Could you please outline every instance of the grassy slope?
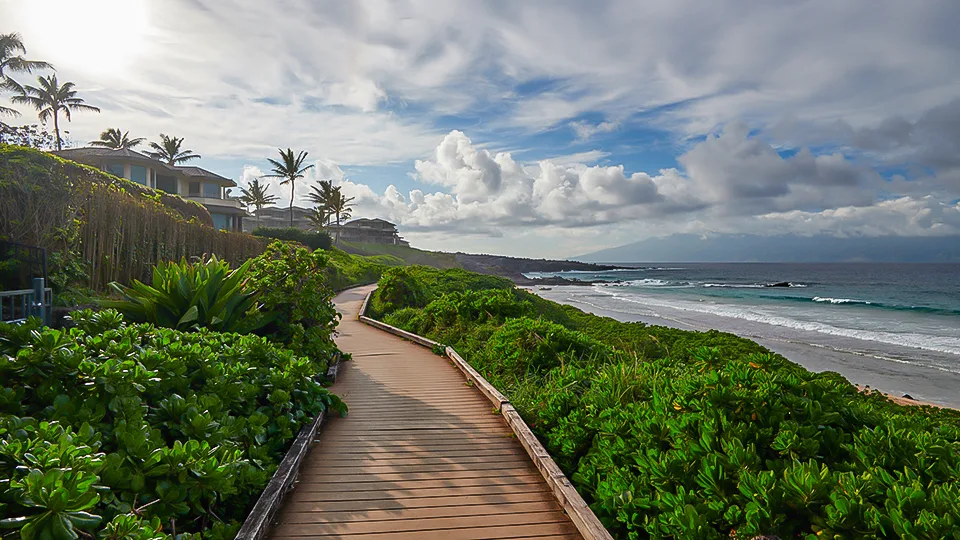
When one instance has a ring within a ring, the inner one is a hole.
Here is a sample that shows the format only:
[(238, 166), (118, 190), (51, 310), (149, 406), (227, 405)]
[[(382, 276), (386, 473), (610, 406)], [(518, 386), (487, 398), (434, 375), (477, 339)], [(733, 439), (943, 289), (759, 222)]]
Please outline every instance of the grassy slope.
[(422, 265), (437, 268), (458, 268), (455, 254), (427, 251), (405, 246), (381, 244), (355, 243), (340, 242), (340, 248), (351, 254), (367, 256), (391, 256), (402, 260), (404, 265)]

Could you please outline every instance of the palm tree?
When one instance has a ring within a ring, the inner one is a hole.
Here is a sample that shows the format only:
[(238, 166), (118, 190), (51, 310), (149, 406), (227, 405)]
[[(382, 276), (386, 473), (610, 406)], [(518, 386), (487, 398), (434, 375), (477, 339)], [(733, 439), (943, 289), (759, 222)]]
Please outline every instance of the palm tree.
[(128, 138), (129, 132), (122, 132), (118, 129), (113, 128), (109, 128), (100, 134), (100, 139), (88, 143), (92, 146), (102, 147), (116, 149), (124, 149), (133, 148), (141, 144), (146, 138)]
[(69, 122), (71, 118), (71, 111), (87, 111), (100, 112), (99, 108), (85, 104), (82, 98), (76, 97), (75, 83), (67, 82), (60, 85), (55, 74), (47, 77), (38, 76), (38, 87), (23, 85), (20, 89), (21, 94), (12, 98), (13, 103), (31, 105), (39, 112), (38, 117), (44, 124), (52, 115), (54, 122), (57, 151), (62, 149), (59, 127), (59, 114), (62, 110)]
[(313, 164), (306, 166), (302, 166), (308, 154), (306, 151), (302, 151), (295, 157), (291, 148), (286, 151), (278, 148), (278, 151), (281, 157), (281, 161), (268, 158), (268, 160), (274, 167), (271, 174), (264, 176), (274, 178), (283, 178), (279, 185), (290, 184), (291, 188), (290, 205), (290, 227), (293, 227), (293, 204), (295, 192), (295, 185), (296, 179), (304, 177), (304, 172), (315, 166)]
[(322, 231), (330, 218), (325, 209), (319, 206), (313, 208), (307, 216), (307, 218), (316, 231)]
[(260, 222), (259, 212), (265, 206), (275, 204), (277, 200), (277, 196), (267, 193), (267, 185), (259, 183), (259, 179), (254, 179), (247, 188), (240, 188), (241, 196), (240, 201), (247, 205), (253, 205), (257, 210), (256, 216), (257, 220), (257, 225), (259, 228)]
[[(52, 69), (51, 65), (45, 62), (27, 60), (17, 53), (26, 53), (20, 34), (15, 33), (0, 34), (0, 89), (8, 90), (19, 93), (23, 93), (23, 87), (4, 72), (23, 73), (29, 73), (36, 69)], [(0, 106), (0, 115), (19, 116), (19, 112), (14, 109)]]
[(354, 200), (354, 197), (344, 197), (339, 186), (333, 188), (333, 192), (327, 207), (327, 211), (334, 217), (337, 225), (336, 243), (339, 244), (341, 219), (346, 220), (350, 218), (352, 206), (350, 202)]
[(199, 159), (201, 156), (190, 150), (181, 150), (181, 146), (185, 138), (169, 137), (161, 132), (160, 137), (161, 143), (150, 142), (149, 146), (155, 150), (146, 152), (151, 157), (163, 161), (172, 166), (194, 159)]
[[(317, 206), (322, 208), (326, 212), (329, 206), (329, 203), (333, 196), (333, 193), (335, 189), (331, 180), (319, 180), (318, 182), (319, 186), (311, 186), (311, 192), (306, 195), (306, 198)], [(327, 213), (328, 217), (329, 222), (329, 213)]]

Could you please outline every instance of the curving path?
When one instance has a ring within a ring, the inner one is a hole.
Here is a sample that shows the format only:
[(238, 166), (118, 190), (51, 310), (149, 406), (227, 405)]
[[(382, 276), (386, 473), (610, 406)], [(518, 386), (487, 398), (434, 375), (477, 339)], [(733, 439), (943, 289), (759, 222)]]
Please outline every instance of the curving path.
[(494, 413), (486, 400), (445, 357), (359, 322), (357, 316), (364, 297), (373, 285), (344, 291), (333, 300), (343, 315), (337, 344), (354, 359), (343, 364), (334, 391), (346, 401), (351, 410), (345, 418), (333, 418), (325, 425), (301, 468), (299, 482), (287, 498), (272, 527), (272, 538), (304, 537), (373, 539), (388, 538), (431, 539), (582, 538), (501, 416)]

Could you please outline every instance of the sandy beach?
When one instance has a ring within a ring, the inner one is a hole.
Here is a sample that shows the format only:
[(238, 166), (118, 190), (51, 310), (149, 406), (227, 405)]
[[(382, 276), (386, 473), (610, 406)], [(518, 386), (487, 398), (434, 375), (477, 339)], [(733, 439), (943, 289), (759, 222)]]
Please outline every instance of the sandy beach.
[[(751, 339), (812, 371), (836, 371), (854, 384), (883, 392), (898, 403), (915, 405), (922, 404), (960, 409), (960, 374), (948, 372), (897, 360), (880, 354), (873, 355), (853, 352), (849, 349), (836, 346), (836, 342), (829, 344), (813, 342), (818, 336), (811, 334), (806, 342), (803, 335), (784, 337), (778, 328), (768, 325), (724, 317), (707, 317), (700, 314), (666, 308), (657, 308), (656, 314), (640, 314), (600, 307), (589, 302), (589, 287), (553, 287), (548, 290), (528, 289), (544, 298), (577, 307), (587, 312), (627, 322), (637, 321), (652, 325), (659, 325), (690, 330), (703, 331), (714, 329), (732, 333)], [(907, 349), (898, 354), (910, 354)]]

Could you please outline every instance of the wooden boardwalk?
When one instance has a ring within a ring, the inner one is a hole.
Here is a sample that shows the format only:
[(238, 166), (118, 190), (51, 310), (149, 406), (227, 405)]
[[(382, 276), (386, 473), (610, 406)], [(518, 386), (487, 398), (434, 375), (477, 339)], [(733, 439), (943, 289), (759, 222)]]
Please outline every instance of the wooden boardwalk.
[(334, 300), (343, 315), (337, 344), (354, 359), (343, 364), (333, 391), (346, 400), (351, 412), (344, 418), (332, 418), (319, 434), (317, 441), (302, 465), (299, 481), (278, 513), (271, 531), (272, 538), (302, 537), (375, 539), (384, 538), (435, 539), (582, 538), (503, 419), (448, 360), (424, 348), (359, 322), (356, 318), (363, 299), (372, 286), (345, 291)]

